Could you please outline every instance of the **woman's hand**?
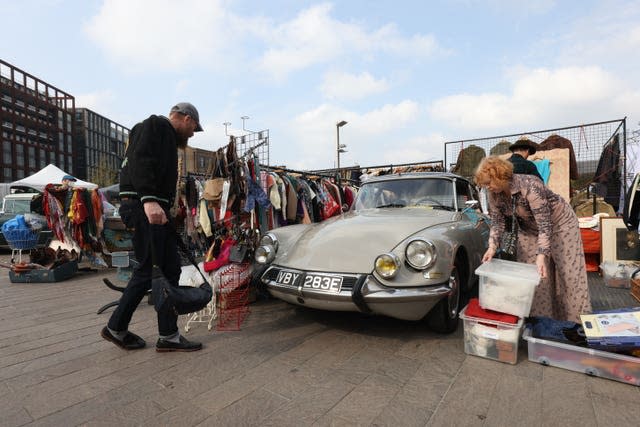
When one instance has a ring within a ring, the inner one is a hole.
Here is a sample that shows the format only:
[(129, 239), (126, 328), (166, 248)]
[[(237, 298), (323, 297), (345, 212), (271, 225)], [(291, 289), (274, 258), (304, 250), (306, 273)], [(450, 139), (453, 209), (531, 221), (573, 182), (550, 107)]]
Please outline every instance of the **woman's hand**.
[(483, 256), (482, 261), (483, 263), (486, 262), (490, 261), (494, 256), (496, 252), (496, 248), (490, 247), (489, 247)]
[(543, 279), (547, 277), (547, 273), (546, 258), (544, 254), (538, 254), (536, 258), (536, 261), (537, 271), (541, 278)]

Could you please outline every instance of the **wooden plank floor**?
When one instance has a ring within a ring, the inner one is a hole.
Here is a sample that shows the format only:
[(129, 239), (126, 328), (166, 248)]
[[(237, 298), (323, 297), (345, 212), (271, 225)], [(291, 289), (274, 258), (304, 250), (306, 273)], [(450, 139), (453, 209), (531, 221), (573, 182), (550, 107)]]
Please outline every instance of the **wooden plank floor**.
[(128, 353), (101, 339), (98, 332), (105, 325), (112, 310), (97, 316), (96, 310), (119, 295), (102, 284), (101, 277), (115, 278), (115, 271), (80, 273), (66, 281), (58, 283), (12, 284), (5, 269), (0, 275), (0, 426), (145, 425), (215, 426), (226, 425), (273, 425), (508, 426), (637, 426), (640, 419), (640, 388), (634, 386), (528, 362), (525, 345), (520, 346), (519, 363), (510, 365), (464, 354), (461, 326), (456, 334), (442, 337), (426, 331), (423, 325), (349, 313), (331, 313), (301, 309), (273, 300), (251, 304), (251, 313), (239, 332), (213, 332), (198, 324), (186, 336), (204, 342), (204, 350), (193, 353), (161, 354), (155, 352), (156, 318), (152, 307), (143, 302), (134, 316), (131, 329), (147, 340), (148, 348)]

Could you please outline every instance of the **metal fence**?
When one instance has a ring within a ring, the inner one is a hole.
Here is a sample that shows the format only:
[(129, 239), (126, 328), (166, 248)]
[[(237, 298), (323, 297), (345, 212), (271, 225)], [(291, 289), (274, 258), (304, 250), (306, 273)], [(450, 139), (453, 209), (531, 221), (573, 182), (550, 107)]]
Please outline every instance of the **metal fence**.
[(552, 135), (558, 135), (571, 141), (576, 159), (579, 178), (571, 181), (572, 189), (577, 190), (583, 189), (592, 182), (605, 145), (617, 138), (620, 146), (620, 162), (619, 169), (622, 173), (622, 181), (625, 191), (627, 185), (628, 177), (626, 167), (626, 118), (614, 120), (559, 128), (518, 133), (482, 138), (445, 142), (445, 164), (450, 171), (457, 163), (462, 150), (472, 145), (482, 148), (488, 156), (493, 148), (504, 141), (512, 144), (525, 135), (533, 142), (540, 143)]

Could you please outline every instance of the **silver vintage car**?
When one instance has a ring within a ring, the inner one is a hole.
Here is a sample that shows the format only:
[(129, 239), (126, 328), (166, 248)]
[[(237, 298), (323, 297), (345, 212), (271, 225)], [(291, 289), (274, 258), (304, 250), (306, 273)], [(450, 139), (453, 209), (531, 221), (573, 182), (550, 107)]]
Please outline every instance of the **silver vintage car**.
[(478, 194), (475, 188), (466, 178), (450, 173), (406, 173), (369, 178), (361, 187), (351, 209), (343, 214), (318, 223), (293, 225), (274, 229), (265, 234), (255, 252), (255, 261), (265, 267), (260, 269), (260, 278), (272, 296), (297, 305), (332, 311), (358, 311), (407, 320), (425, 319), (429, 327), (436, 332), (451, 333), (457, 328), (463, 293), (470, 292), (477, 281), (474, 271), (480, 264), (488, 243), (489, 229), (488, 218), (480, 211)]

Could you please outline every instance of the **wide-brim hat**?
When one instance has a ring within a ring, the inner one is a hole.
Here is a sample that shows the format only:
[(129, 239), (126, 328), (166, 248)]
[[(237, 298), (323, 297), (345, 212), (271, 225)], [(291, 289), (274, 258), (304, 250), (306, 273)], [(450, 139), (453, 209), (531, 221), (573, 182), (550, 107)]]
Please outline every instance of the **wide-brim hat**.
[(526, 138), (521, 138), (509, 147), (509, 149), (512, 153), (515, 150), (524, 149), (528, 149), (530, 155), (532, 155), (536, 153), (537, 149), (537, 144)]

